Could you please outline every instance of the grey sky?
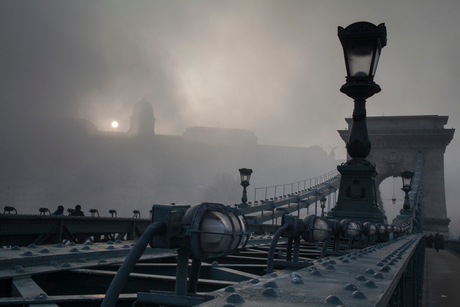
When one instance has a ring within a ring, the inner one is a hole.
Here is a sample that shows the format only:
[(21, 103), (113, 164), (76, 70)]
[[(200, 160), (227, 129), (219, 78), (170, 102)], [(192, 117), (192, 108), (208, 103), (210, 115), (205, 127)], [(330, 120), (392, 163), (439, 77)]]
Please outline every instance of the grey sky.
[[(87, 118), (101, 130), (111, 130), (111, 120), (120, 121), (119, 131), (127, 130), (132, 106), (144, 96), (154, 105), (157, 134), (181, 134), (188, 127), (195, 125), (247, 129), (255, 132), (262, 144), (305, 146), (319, 145), (325, 148), (339, 146), (336, 151), (339, 158), (345, 158), (344, 145), (336, 131), (347, 126), (343, 118), (352, 115), (352, 100), (339, 92), (345, 73), (342, 51), (337, 35), (337, 26), (346, 26), (356, 21), (386, 22), (389, 43), (383, 50), (375, 80), (382, 88), (382, 92), (368, 100), (368, 116), (393, 115), (450, 115), (448, 127), (460, 128), (460, 62), (457, 57), (460, 52), (459, 18), (460, 2), (456, 0), (423, 1), (419, 0), (391, 1), (156, 1), (7, 1), (0, 1), (0, 74), (2, 114), (8, 116), (21, 114)], [(451, 229), (460, 232), (460, 210), (456, 208), (460, 193), (456, 187), (460, 174), (460, 142), (458, 132), (446, 152), (446, 185), (448, 213), (452, 218)]]

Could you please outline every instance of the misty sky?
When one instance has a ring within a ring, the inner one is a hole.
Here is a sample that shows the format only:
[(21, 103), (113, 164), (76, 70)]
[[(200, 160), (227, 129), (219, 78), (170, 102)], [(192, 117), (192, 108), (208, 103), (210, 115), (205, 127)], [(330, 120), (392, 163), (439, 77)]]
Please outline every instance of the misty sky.
[[(336, 146), (337, 158), (345, 159), (344, 145), (336, 130), (346, 128), (344, 118), (351, 116), (353, 105), (352, 100), (338, 91), (345, 80), (345, 70), (341, 46), (337, 36), (337, 27), (363, 20), (378, 24), (385, 21), (388, 33), (388, 44), (383, 50), (375, 80), (382, 88), (382, 92), (369, 99), (367, 107), (368, 116), (395, 115), (449, 115), (448, 128), (460, 128), (460, 62), (457, 57), (460, 52), (459, 18), (460, 4), (459, 0), (315, 1), (15, 1), (2, 0), (0, 4), (0, 89), (1, 116), (34, 115), (84, 118), (92, 122), (101, 130), (114, 130), (109, 124), (116, 119), (119, 123), (118, 131), (127, 131), (133, 105), (143, 97), (151, 102), (155, 111), (157, 134), (181, 134), (188, 127), (196, 125), (230, 128), (244, 128), (252, 131), (258, 136), (260, 144), (303, 146), (320, 145), (327, 151)], [(457, 132), (446, 152), (446, 191), (451, 230), (460, 232), (459, 190), (455, 188), (460, 176), (460, 138)]]

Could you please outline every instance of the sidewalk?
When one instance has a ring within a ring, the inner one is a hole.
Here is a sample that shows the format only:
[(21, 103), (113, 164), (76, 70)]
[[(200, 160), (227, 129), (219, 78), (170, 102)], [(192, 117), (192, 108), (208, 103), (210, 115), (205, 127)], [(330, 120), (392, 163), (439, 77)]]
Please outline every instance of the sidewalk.
[(447, 250), (439, 250), (439, 252), (431, 248), (426, 248), (426, 278), (425, 282), (426, 292), (426, 307), (443, 307), (460, 306), (460, 258)]

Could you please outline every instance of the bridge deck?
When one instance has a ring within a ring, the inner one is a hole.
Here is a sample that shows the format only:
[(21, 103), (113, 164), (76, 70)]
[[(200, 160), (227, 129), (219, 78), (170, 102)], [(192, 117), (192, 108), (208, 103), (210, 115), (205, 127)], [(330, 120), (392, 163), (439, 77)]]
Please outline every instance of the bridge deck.
[(439, 252), (432, 248), (427, 248), (426, 251), (426, 307), (449, 306), (459, 306), (460, 302), (460, 285), (459, 281), (460, 275), (460, 257), (447, 250), (439, 250)]

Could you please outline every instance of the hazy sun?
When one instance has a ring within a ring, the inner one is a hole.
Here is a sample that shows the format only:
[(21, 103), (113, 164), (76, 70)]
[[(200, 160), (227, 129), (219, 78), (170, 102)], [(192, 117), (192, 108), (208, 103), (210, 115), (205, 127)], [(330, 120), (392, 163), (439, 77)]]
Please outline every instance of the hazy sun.
[(117, 128), (118, 126), (118, 122), (117, 121), (113, 121), (111, 124), (113, 128)]

